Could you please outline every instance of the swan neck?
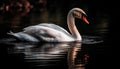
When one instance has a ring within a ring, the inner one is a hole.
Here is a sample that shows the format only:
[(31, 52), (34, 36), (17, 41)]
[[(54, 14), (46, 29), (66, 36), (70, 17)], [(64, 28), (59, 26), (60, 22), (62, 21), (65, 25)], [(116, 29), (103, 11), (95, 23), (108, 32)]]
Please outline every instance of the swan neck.
[(81, 37), (79, 32), (75, 24), (75, 18), (71, 12), (69, 12), (67, 17), (67, 21), (68, 27), (72, 35), (75, 39), (81, 40)]

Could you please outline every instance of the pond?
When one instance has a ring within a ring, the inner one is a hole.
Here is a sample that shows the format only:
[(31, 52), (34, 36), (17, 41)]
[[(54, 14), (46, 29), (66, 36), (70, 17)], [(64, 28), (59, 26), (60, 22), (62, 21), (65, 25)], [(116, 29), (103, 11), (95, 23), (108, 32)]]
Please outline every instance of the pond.
[[(0, 61), (1, 65), (0, 67), (5, 69), (8, 67), (12, 69), (14, 68), (17, 69), (24, 69), (22, 68), (31, 69), (104, 69), (108, 68), (111, 61), (110, 62), (112, 56), (111, 53), (112, 53), (111, 48), (112, 45), (109, 44), (107, 35), (109, 32), (109, 28), (108, 30), (109, 25), (110, 15), (102, 12), (97, 11), (97, 13), (93, 13), (92, 11), (87, 11), (88, 9), (86, 10), (87, 12), (88, 14), (88, 19), (90, 23), (89, 25), (85, 24), (85, 23), (78, 19), (76, 19), (76, 25), (78, 29), (81, 34), (83, 39), (81, 43), (74, 42), (62, 43), (45, 43), (41, 42), (37, 43), (31, 42), (16, 42), (14, 38), (12, 38), (5, 33), (8, 33), (10, 31), (17, 32), (22, 31), (23, 28), (32, 25), (34, 25), (42, 23), (51, 23), (56, 24), (64, 28), (69, 31), (67, 27), (67, 23), (66, 22), (67, 18), (67, 14), (69, 10), (70, 9), (65, 10), (60, 8), (55, 8), (56, 10), (49, 8), (43, 8), (45, 9), (35, 11), (37, 10), (33, 9), (30, 12), (29, 9), (22, 12), (7, 12), (0, 16), (0, 55), (1, 53)], [(90, 14), (92, 14), (97, 14), (94, 16)]]
[(101, 38), (102, 37), (84, 36), (85, 39), (84, 39), (83, 43), (77, 43), (73, 42), (67, 43), (40, 43), (18, 42), (14, 42), (13, 43), (14, 39), (6, 39), (1, 40), (0, 44), (0, 48), (1, 58), (0, 57), (1, 62), (0, 62), (2, 66), (0, 67), (5, 68), (7, 67), (12, 68), (19, 69), (23, 68), (30, 69), (89, 69), (94, 68), (99, 69), (103, 68), (103, 69), (108, 67), (109, 62), (112, 62), (110, 61), (111, 53), (111, 49), (110, 45), (106, 44)]

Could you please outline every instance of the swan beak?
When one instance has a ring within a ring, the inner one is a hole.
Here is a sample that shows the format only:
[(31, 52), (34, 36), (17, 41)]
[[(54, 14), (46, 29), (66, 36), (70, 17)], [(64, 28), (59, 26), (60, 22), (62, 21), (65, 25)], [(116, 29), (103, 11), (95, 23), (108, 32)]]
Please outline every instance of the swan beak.
[(86, 23), (89, 24), (88, 20), (87, 20), (86, 16), (82, 16), (82, 20)]

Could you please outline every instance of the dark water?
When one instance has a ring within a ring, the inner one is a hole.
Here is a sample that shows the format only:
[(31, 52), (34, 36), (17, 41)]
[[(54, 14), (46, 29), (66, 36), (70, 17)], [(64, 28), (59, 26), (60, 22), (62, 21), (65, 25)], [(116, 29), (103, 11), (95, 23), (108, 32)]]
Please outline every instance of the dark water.
[(14, 42), (14, 39), (7, 39), (5, 38), (0, 41), (0, 51), (1, 55), (0, 59), (1, 67), (3, 67), (5, 69), (9, 67), (9, 68), (22, 69), (20, 68), (33, 69), (94, 69), (92, 68), (99, 69), (104, 69), (109, 67), (108, 65), (112, 60), (111, 61), (112, 52), (111, 54), (111, 49), (110, 45), (104, 43), (103, 39), (101, 37), (95, 36), (86, 36), (82, 37), (84, 38), (82, 43), (71, 43), (73, 42), (69, 43), (40, 43), (18, 42)]
[(103, 43), (104, 41), (100, 38), (102, 37), (94, 36), (84, 36), (83, 42), (81, 43), (73, 43), (75, 42), (67, 43), (38, 43), (20, 42), (14, 42), (14, 39), (6, 39), (6, 38), (1, 40), (0, 45), (1, 43), (0, 50), (1, 54), (1, 58), (0, 60), (2, 61), (1, 63), (4, 68), (8, 67), (9, 66), (11, 68), (19, 68), (36, 69), (70, 69), (83, 69), (87, 68), (89, 69), (93, 68), (97, 68), (97, 69), (105, 66), (107, 64), (103, 64), (110, 61), (108, 61), (109, 56), (109, 52), (108, 52), (110, 47)]
[[(15, 42), (15, 39), (12, 38), (5, 34), (11, 30), (14, 32), (18, 32), (22, 30), (23, 28), (31, 25), (35, 25), (41, 23), (53, 23), (61, 26), (68, 30), (66, 22), (67, 11), (68, 12), (70, 8), (66, 8), (66, 10), (63, 10), (65, 9), (59, 7), (59, 8), (51, 7), (47, 8), (43, 8), (42, 10), (38, 10), (32, 9), (32, 11), (25, 10), (24, 12), (18, 12), (20, 13), (15, 12), (11, 13), (11, 12), (4, 13), (4, 14), (0, 16), (0, 62), (0, 68), (3, 69), (9, 68), (14, 69), (12, 68), (19, 69), (24, 69), (22, 68), (31, 69), (109, 69), (107, 68), (111, 67), (112, 61), (111, 56), (112, 58), (112, 52), (110, 43), (107, 36), (109, 32), (109, 29), (108, 29), (110, 21), (110, 16), (106, 11), (105, 9), (101, 9), (104, 11), (99, 11), (99, 9), (95, 9), (97, 10), (94, 12), (90, 9), (94, 9), (95, 8), (87, 7), (86, 6), (92, 5), (90, 4), (86, 5), (86, 2), (84, 6), (81, 7), (86, 11), (88, 15), (88, 19), (90, 23), (89, 25), (88, 25), (77, 19), (76, 20), (76, 24), (81, 34), (83, 39), (82, 43), (41, 43), (21, 42)], [(74, 7), (74, 4), (73, 6), (70, 7)], [(56, 10), (52, 9), (55, 8)]]

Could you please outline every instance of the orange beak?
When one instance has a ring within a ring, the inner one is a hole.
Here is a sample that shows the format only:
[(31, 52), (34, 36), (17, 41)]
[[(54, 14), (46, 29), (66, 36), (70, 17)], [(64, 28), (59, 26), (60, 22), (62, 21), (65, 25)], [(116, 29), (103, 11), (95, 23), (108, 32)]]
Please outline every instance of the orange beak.
[(89, 24), (88, 20), (87, 20), (86, 16), (82, 16), (82, 20), (86, 23)]

